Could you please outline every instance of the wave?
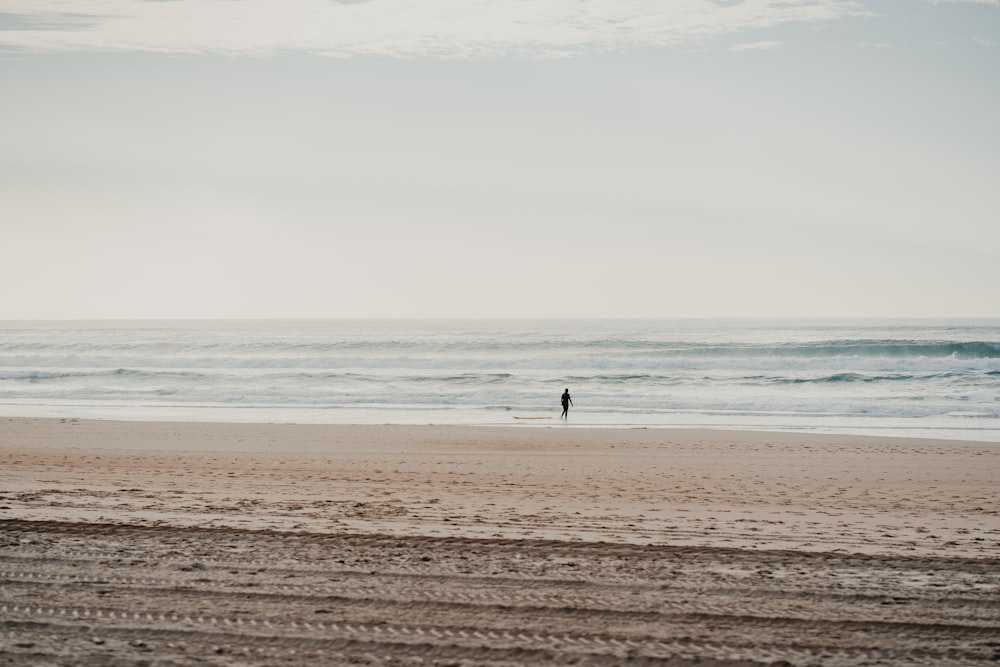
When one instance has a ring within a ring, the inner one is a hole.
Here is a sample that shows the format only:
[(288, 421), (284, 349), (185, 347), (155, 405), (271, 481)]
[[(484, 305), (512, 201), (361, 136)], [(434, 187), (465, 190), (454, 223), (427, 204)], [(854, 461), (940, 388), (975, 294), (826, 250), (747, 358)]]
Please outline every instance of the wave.
[(803, 378), (799, 377), (791, 378), (767, 378), (772, 382), (780, 384), (821, 384), (899, 382), (922, 382), (932, 380), (937, 380), (961, 378), (968, 378), (973, 374), (965, 373), (939, 373), (918, 375), (912, 374), (886, 374), (882, 375), (876, 374), (871, 375), (854, 372), (843, 372), (817, 377)]
[(184, 344), (112, 345), (67, 342), (59, 345), (40, 345), (28, 342), (0, 344), (0, 367), (113, 367), (217, 368), (222, 367), (266, 368), (339, 368), (352, 366), (403, 367), (408, 365), (461, 368), (550, 366), (555, 363), (565, 365), (573, 359), (586, 359), (625, 369), (660, 364), (714, 361), (731, 363), (775, 361), (888, 360), (896, 362), (903, 360), (1000, 360), (1000, 342), (986, 341), (900, 340), (867, 339), (800, 342), (710, 344), (696, 341), (655, 341), (616, 339), (580, 341), (446, 341), (401, 343), (372, 340), (347, 344), (322, 342), (302, 343), (288, 341), (224, 342)]
[(561, 381), (574, 384), (579, 383), (624, 384), (640, 384), (644, 383), (657, 384), (678, 384), (684, 382), (685, 378), (677, 374), (608, 374), (580, 375), (576, 374), (563, 377)]
[(398, 381), (407, 382), (428, 383), (463, 384), (480, 385), (506, 382), (516, 377), (512, 374), (508, 373), (487, 373), (483, 374), (473, 373), (464, 373), (455, 375), (418, 375), (414, 376), (404, 375), (399, 377)]
[(717, 357), (737, 359), (742, 358), (754, 359), (763, 357), (796, 358), (875, 358), (994, 359), (1000, 359), (1000, 342), (986, 341), (950, 341), (859, 339), (855, 340), (830, 340), (811, 342), (739, 343), (713, 344), (693, 342), (677, 342), (667, 343), (630, 341), (619, 344), (610, 341), (597, 344), (590, 344), (582, 347), (605, 346), (611, 350), (627, 352), (643, 351), (670, 357)]
[(957, 379), (967, 380), (1000, 375), (1000, 370), (981, 373), (970, 371), (915, 374), (892, 373), (884, 374), (869, 374), (858, 372), (839, 372), (809, 377), (798, 376), (799, 370), (789, 369), (789, 375), (762, 374), (748, 375), (705, 375), (693, 376), (688, 373), (658, 374), (586, 375), (565, 376), (563, 380), (570, 383), (623, 384), (683, 385), (700, 384), (728, 384), (735, 383), (747, 385), (814, 384), (905, 382), (923, 383), (927, 381)]
[(177, 371), (173, 370), (165, 371), (124, 368), (115, 369), (61, 370), (30, 370), (24, 371), (0, 370), (0, 380), (7, 380), (33, 382), (52, 380), (110, 377), (141, 379), (164, 379), (168, 378), (186, 381), (196, 381), (210, 377), (204, 373), (189, 371)]
[(813, 346), (789, 345), (791, 351), (803, 350), (818, 355), (872, 357), (909, 357), (975, 359), (1000, 359), (1000, 342), (976, 341), (965, 342), (945, 341), (879, 340), (846, 341), (828, 342)]

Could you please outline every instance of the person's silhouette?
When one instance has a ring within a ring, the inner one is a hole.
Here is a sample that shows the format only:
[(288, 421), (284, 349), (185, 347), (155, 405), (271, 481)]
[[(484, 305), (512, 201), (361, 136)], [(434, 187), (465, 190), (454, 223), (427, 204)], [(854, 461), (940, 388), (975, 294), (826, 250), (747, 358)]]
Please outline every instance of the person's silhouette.
[(568, 418), (568, 411), (570, 406), (573, 405), (570, 395), (567, 387), (561, 398), (562, 410), (563, 408), (561, 418)]

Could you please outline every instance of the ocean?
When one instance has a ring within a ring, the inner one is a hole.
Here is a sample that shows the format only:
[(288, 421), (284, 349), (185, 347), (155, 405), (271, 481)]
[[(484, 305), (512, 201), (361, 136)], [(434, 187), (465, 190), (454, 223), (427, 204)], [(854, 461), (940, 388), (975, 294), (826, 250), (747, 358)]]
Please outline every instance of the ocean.
[(568, 387), (574, 402), (566, 424), (583, 427), (694, 427), (888, 435), (1000, 442), (1000, 320), (662, 320), (92, 321), (0, 322), (0, 415), (121, 419), (251, 422), (450, 424), (561, 427), (559, 396)]

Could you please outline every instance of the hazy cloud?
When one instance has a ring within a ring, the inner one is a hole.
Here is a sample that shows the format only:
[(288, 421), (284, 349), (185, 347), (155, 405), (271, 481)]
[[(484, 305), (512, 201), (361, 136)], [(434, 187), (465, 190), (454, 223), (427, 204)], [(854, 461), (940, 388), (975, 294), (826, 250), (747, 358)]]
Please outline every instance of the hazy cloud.
[(613, 51), (631, 47), (672, 46), (796, 22), (824, 22), (866, 13), (860, 3), (850, 0), (748, 0), (740, 3), (727, 0), (595, 0), (587, 3), (576, 0), (441, 0), (433, 3), (408, 0), (291, 0), (281, 3), (265, 0), (7, 0), (7, 9), (18, 29), (0, 29), (0, 46), (41, 51), (134, 51), (245, 54), (299, 52), (340, 56), (365, 55), (467, 57), (499, 56), (554, 57), (590, 51)]
[(737, 44), (731, 47), (731, 50), (736, 51), (758, 51), (767, 50), (767, 51), (779, 49), (782, 45), (782, 43), (778, 41), (771, 40), (767, 41), (760, 41)]
[(89, 29), (98, 25), (99, 18), (91, 15), (59, 12), (47, 12), (42, 14), (24, 13), (0, 12), (0, 33), (7, 31), (37, 31)]

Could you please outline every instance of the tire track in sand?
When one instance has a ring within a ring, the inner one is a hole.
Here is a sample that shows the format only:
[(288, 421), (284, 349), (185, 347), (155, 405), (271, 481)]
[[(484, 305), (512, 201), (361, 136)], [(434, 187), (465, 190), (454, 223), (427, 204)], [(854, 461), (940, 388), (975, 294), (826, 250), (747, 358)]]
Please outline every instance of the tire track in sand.
[[(66, 659), (91, 664), (128, 664), (156, 659), (184, 664), (204, 660), (218, 664), (345, 664), (349, 661), (521, 665), (567, 662), (598, 665), (624, 664), (727, 665), (774, 663), (841, 665), (882, 664), (983, 664), (1000, 658), (998, 607), (1000, 564), (994, 560), (829, 557), (821, 554), (544, 542), (292, 534), (242, 531), (0, 521), (0, 655), (10, 664), (42, 664)], [(858, 596), (856, 579), (867, 580), (877, 594)]]

